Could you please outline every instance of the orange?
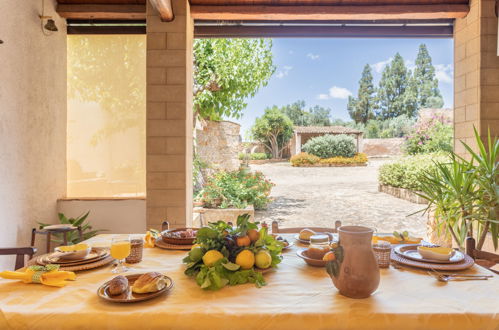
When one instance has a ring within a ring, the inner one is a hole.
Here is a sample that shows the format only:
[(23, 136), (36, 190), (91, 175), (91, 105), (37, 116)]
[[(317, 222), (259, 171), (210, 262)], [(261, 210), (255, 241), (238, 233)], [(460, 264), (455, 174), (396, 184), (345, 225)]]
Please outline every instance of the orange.
[(249, 236), (251, 242), (256, 242), (259, 238), (260, 234), (259, 233), (256, 229), (250, 229), (247, 231), (247, 235)]
[(251, 244), (251, 240), (250, 240), (249, 236), (240, 236), (242, 237), (237, 237), (237, 246), (249, 246)]
[(336, 258), (335, 254), (331, 251), (329, 252), (328, 252), (324, 255), (323, 260), (326, 261), (332, 261), (336, 260)]

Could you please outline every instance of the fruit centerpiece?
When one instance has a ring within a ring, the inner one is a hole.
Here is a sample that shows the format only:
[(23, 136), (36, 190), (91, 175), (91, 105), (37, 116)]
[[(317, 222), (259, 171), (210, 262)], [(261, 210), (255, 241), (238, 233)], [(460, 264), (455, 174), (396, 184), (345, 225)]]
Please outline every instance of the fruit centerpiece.
[(229, 285), (253, 283), (258, 287), (264, 286), (266, 283), (262, 274), (262, 270), (276, 267), (282, 261), (281, 252), (284, 244), (268, 234), (266, 226), (258, 230), (258, 223), (249, 223), (249, 214), (238, 216), (236, 228), (224, 222), (212, 223), (198, 230), (195, 243), (183, 261), (186, 265), (185, 274), (195, 278), (196, 282), (202, 289), (217, 290)]

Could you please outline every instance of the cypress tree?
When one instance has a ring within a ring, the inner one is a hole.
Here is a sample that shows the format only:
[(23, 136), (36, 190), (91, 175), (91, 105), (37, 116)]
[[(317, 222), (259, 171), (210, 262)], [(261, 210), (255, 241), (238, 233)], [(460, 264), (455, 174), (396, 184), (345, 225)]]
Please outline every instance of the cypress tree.
[(397, 53), (391, 63), (388, 64), (383, 71), (378, 90), (377, 97), (377, 106), (378, 110), (377, 117), (380, 119), (387, 119), (397, 117), (403, 113), (412, 118), (415, 114), (416, 110), (413, 94), (409, 87), (411, 72), (406, 67), (402, 56), (398, 53)]
[(359, 84), (358, 96), (356, 99), (350, 96), (348, 100), (347, 108), (350, 116), (356, 123), (360, 122), (365, 124), (369, 120), (374, 118), (374, 113), (375, 101), (374, 94), (375, 92), (373, 84), (373, 78), (370, 65), (366, 64), (363, 70), (361, 78)]
[(425, 44), (420, 44), (415, 64), (416, 66), (411, 83), (411, 89), (413, 89), (413, 93), (417, 95), (416, 104), (416, 109), (427, 108), (429, 107), (434, 108), (441, 108), (444, 102), (438, 87), (438, 80), (435, 76), (435, 69), (432, 64), (432, 60)]

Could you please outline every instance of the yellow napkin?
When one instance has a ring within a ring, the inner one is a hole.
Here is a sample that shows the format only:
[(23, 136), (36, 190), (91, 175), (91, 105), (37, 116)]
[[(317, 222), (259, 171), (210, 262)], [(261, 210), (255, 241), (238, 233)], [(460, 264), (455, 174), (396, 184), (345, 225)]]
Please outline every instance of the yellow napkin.
[(158, 236), (159, 238), (159, 232), (156, 230), (152, 229), (148, 231), (147, 232), (144, 238), (144, 247), (149, 248), (154, 248), (155, 246), (155, 241)]
[(76, 276), (74, 272), (63, 271), (59, 271), (59, 265), (54, 265), (50, 264), (45, 266), (30, 266), (24, 271), (8, 271), (0, 272), (0, 277), (7, 279), (15, 279), (23, 281), (25, 283), (40, 283), (49, 286), (63, 287), (67, 284), (67, 280), (75, 280)]

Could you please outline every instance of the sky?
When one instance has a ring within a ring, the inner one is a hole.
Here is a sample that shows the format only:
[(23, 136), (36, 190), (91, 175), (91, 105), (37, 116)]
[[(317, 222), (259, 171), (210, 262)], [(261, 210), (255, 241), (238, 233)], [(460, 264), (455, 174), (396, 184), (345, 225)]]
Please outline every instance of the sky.
[(246, 133), (254, 123), (256, 117), (260, 117), (264, 112), (265, 108), (274, 105), (281, 106), (292, 103), (298, 100), (305, 100), (307, 108), (317, 105), (332, 108), (331, 117), (346, 120), (350, 120), (346, 107), (349, 95), (357, 96), (358, 82), (365, 64), (371, 65), (374, 79), (375, 87), (379, 82), (383, 68), (397, 52), (401, 54), (409, 68), (413, 68), (419, 45), (423, 43), (427, 45), (439, 82), (439, 87), (445, 102), (444, 107), (453, 107), (453, 39), (366, 39), (292, 38), (290, 39), (273, 39), (272, 51), (276, 70), (266, 87), (261, 88), (255, 96), (247, 100), (248, 105), (241, 119), (228, 119), (242, 124), (241, 134), (245, 140)]

